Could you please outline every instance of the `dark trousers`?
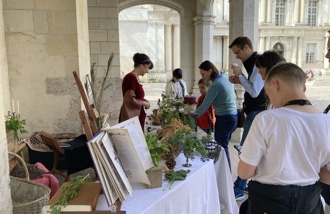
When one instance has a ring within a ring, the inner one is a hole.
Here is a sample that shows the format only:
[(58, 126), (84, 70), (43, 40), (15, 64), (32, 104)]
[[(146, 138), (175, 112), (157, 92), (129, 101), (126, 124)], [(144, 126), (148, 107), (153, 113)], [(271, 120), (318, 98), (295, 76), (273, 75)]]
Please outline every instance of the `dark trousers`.
[(226, 153), (227, 161), (228, 159), (229, 168), (231, 169), (230, 157), (229, 152), (228, 145), (231, 138), (231, 135), (235, 130), (237, 126), (238, 120), (238, 115), (225, 115), (221, 116), (216, 116), (215, 130), (214, 135), (215, 141), (223, 147)]
[[(324, 214), (322, 203), (320, 199), (321, 188), (319, 183), (307, 186), (302, 186), (290, 185), (286, 186), (276, 185), (270, 185), (264, 184), (254, 181), (250, 181), (248, 185), (249, 198), (248, 199), (248, 209), (246, 214), (309, 214)], [(242, 210), (240, 213), (244, 213)]]
[(322, 193), (321, 194), (327, 204), (330, 205), (330, 185), (325, 184), (321, 182), (319, 182), (321, 186), (322, 190)]

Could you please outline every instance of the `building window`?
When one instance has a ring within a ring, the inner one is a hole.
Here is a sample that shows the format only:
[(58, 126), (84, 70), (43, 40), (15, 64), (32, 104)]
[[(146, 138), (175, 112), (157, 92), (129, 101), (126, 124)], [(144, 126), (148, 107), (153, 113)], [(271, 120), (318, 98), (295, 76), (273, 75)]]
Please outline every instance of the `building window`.
[(308, 2), (308, 25), (311, 26), (316, 26), (317, 14), (317, 2), (319, 2), (315, 0), (311, 0), (309, 1)]
[(315, 53), (316, 47), (316, 43), (310, 43), (306, 44), (306, 59), (305, 63), (308, 64), (313, 64), (315, 60)]
[(273, 50), (277, 52), (281, 55), (284, 56), (284, 48), (282, 44), (281, 43), (277, 43), (273, 46)]
[(276, 0), (275, 11), (275, 25), (278, 26), (284, 26), (285, 20), (285, 0)]

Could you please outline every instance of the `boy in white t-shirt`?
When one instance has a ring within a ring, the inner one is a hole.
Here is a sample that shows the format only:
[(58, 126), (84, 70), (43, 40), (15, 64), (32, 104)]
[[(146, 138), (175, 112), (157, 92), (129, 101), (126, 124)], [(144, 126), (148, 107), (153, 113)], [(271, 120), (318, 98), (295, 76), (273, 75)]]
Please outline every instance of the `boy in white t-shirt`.
[(320, 198), (321, 189), (317, 180), (330, 184), (330, 117), (319, 112), (307, 99), (305, 95), (305, 89), (306, 77), (304, 71), (299, 67), (292, 63), (279, 63), (272, 68), (268, 73), (265, 80), (265, 90), (271, 102), (276, 109), (265, 111), (257, 115), (252, 125), (241, 151), (240, 160), (238, 167), (238, 175), (244, 179), (252, 178), (248, 185), (248, 213), (258, 214), (259, 213), (324, 213), (322, 204)]

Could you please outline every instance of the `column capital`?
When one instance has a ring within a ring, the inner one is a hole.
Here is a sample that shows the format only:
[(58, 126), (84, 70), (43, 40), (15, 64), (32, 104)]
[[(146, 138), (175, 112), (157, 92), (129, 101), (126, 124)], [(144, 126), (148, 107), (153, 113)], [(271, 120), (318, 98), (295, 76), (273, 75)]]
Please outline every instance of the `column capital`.
[(207, 23), (211, 24), (215, 24), (215, 20), (214, 22), (215, 16), (211, 15), (198, 15), (193, 18), (194, 22), (195, 25), (200, 24)]

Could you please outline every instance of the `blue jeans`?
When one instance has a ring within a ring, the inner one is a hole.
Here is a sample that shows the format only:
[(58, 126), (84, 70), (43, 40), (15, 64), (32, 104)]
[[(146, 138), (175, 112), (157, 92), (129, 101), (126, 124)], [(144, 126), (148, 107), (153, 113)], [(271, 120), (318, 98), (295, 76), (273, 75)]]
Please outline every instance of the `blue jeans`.
[[(255, 112), (250, 112), (250, 113), (246, 115), (246, 119), (243, 126), (243, 131), (242, 138), (240, 143), (241, 147), (243, 145), (248, 133), (254, 119), (257, 114), (261, 112), (262, 111), (253, 111)], [(235, 182), (234, 181), (234, 186), (238, 189), (242, 191), (246, 190), (245, 189), (246, 183), (247, 185), (247, 180), (242, 179), (238, 176)]]
[(216, 116), (215, 128), (214, 135), (215, 141), (223, 147), (226, 153), (227, 160), (228, 160), (229, 167), (231, 170), (230, 157), (228, 147), (229, 142), (231, 137), (231, 135), (236, 128), (237, 126), (238, 121), (238, 117), (237, 114), (235, 115), (230, 115)]

